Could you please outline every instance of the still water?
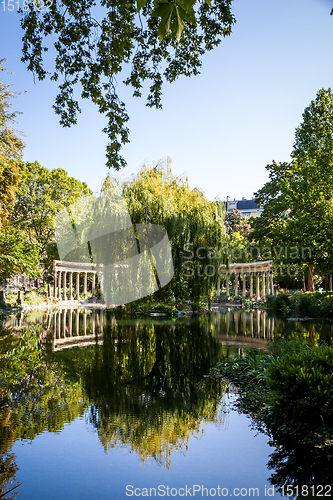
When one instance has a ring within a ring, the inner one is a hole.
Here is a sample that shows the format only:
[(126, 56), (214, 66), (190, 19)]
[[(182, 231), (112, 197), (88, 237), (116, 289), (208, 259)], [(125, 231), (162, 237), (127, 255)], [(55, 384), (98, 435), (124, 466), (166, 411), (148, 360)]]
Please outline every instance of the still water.
[(5, 360), (4, 379), (11, 384), (0, 412), (0, 441), (1, 465), (0, 496), (12, 486), (19, 485), (6, 499), (18, 492), (18, 500), (124, 499), (137, 496), (187, 498), (231, 497), (282, 498), (276, 486), (293, 479), (293, 471), (301, 469), (296, 457), (280, 456), (268, 436), (251, 428), (251, 418), (232, 409), (232, 403), (237, 397), (237, 389), (221, 378), (207, 376), (210, 370), (223, 355), (254, 347), (267, 349), (267, 341), (296, 332), (300, 336), (331, 340), (331, 326), (320, 327), (300, 322), (282, 322), (270, 317), (265, 311), (244, 312), (232, 310), (174, 320), (149, 318), (128, 320), (117, 318), (111, 311), (63, 309), (43, 314), (11, 317), (3, 327), (20, 331), (20, 342), (15, 335), (0, 334), (7, 347)]

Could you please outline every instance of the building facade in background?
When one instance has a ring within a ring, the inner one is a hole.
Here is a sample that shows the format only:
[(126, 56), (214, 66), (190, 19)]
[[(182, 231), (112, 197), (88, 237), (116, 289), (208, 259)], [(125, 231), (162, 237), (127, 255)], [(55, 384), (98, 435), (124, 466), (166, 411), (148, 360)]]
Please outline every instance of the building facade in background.
[(256, 216), (260, 216), (263, 210), (263, 208), (257, 205), (253, 199), (248, 200), (244, 198), (240, 200), (235, 199), (231, 200), (227, 197), (226, 205), (226, 209), (227, 213), (231, 213), (233, 209), (237, 209), (241, 213), (243, 217)]

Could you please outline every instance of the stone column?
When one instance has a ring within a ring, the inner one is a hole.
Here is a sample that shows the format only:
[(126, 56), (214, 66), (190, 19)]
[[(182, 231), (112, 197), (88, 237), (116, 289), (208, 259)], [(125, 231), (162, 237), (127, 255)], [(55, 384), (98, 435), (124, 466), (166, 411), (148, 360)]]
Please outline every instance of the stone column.
[(265, 334), (266, 326), (266, 313), (264, 310), (262, 313), (262, 329), (263, 337), (265, 340), (266, 336)]
[(100, 290), (101, 294), (101, 301), (104, 302), (104, 285), (103, 287), (104, 279), (103, 272), (100, 272), (99, 275)]
[(63, 298), (66, 302), (67, 300), (67, 272), (65, 271), (64, 270), (63, 287)]
[(87, 272), (84, 272), (84, 298), (86, 301), (87, 297)]
[(93, 309), (92, 312), (92, 333), (94, 336), (95, 332), (95, 309)]
[(57, 271), (55, 271), (54, 274), (54, 292), (53, 296), (55, 297), (57, 296), (56, 292), (57, 284)]
[(66, 320), (67, 310), (65, 309), (64, 308), (62, 312), (63, 316), (63, 338), (66, 338)]
[(76, 300), (79, 300), (80, 298), (79, 292), (80, 290), (79, 282), (80, 274), (78, 271), (76, 274)]
[(227, 271), (226, 276), (226, 297), (228, 301), (230, 297), (229, 290), (229, 274)]
[(245, 309), (243, 309), (242, 314), (242, 318), (243, 332), (243, 336), (246, 336), (246, 314)]
[(100, 332), (103, 333), (103, 309), (101, 309), (100, 312)]
[(267, 319), (267, 339), (270, 339), (271, 337), (271, 319), (269, 316)]
[(260, 287), (259, 272), (256, 272), (256, 300), (259, 301), (260, 299)]
[(57, 313), (58, 315), (57, 311), (55, 311), (54, 316), (54, 323), (53, 334), (53, 338), (56, 339), (57, 337)]
[(252, 302), (253, 298), (253, 273), (251, 272), (249, 273), (250, 285), (250, 299)]
[(250, 313), (250, 332), (252, 338), (253, 336), (253, 310), (251, 310)]
[(270, 282), (271, 294), (274, 295), (274, 291), (273, 276), (273, 271), (271, 271), (270, 274)]
[(246, 275), (243, 271), (242, 276), (242, 298), (245, 299), (246, 297)]
[(80, 310), (76, 309), (76, 335), (79, 336), (79, 311)]
[(51, 309), (49, 312), (48, 321), (48, 325), (47, 329), (49, 330), (51, 327), (52, 320), (53, 314)]
[(258, 339), (260, 336), (260, 310), (257, 309), (256, 312), (256, 318), (257, 334)]
[(269, 270), (266, 274), (267, 288), (267, 295), (270, 295), (271, 291), (270, 293), (270, 274)]
[(239, 274), (237, 273), (235, 273), (235, 298), (239, 297), (238, 296), (238, 278)]
[(69, 298), (72, 302), (73, 298), (73, 272), (69, 272)]
[(264, 300), (266, 296), (265, 287), (265, 272), (260, 273), (262, 274), (262, 297)]
[(95, 302), (96, 297), (95, 292), (95, 272), (93, 272), (92, 275), (92, 298)]
[(59, 310), (58, 319), (58, 337), (56, 338), (60, 339), (61, 337), (61, 309)]
[(271, 340), (274, 340), (274, 334), (275, 320), (276, 319), (272, 318), (271, 327)]
[(235, 335), (238, 335), (238, 310), (236, 309), (234, 309), (234, 314), (235, 330)]
[(63, 272), (59, 271), (58, 276), (58, 296), (60, 301), (62, 300), (61, 285), (61, 277), (62, 273)]
[[(84, 308), (83, 324), (84, 331), (84, 335), (86, 335), (86, 331), (87, 319), (87, 310), (85, 309)], [(85, 274), (86, 276), (86, 273)]]
[[(69, 313), (69, 336), (72, 337), (72, 324), (73, 316), (73, 312), (72, 308), (70, 308)], [(72, 274), (71, 272), (70, 274)]]

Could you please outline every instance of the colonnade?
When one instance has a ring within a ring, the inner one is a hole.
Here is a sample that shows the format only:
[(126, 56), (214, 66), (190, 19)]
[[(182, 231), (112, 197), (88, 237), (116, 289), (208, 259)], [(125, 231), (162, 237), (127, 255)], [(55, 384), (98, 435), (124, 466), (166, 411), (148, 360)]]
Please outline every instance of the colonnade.
[[(274, 292), (273, 275), (273, 261), (262, 261), (264, 262), (244, 263), (239, 263), (231, 264), (228, 266), (221, 266), (221, 270), (225, 269), (223, 276), (225, 277), (226, 299), (230, 300), (230, 277), (234, 274), (234, 296), (236, 299), (241, 295), (243, 299), (248, 296), (250, 300), (258, 300), (265, 299), (266, 295), (273, 294)], [(242, 279), (242, 291), (239, 290), (239, 279), (240, 275)], [(220, 295), (220, 288), (221, 284), (219, 278), (217, 294)], [(249, 287), (249, 295), (247, 292), (247, 277), (248, 275)], [(254, 290), (253, 281), (255, 281), (255, 292)]]
[[(270, 340), (274, 340), (275, 319), (270, 317), (266, 312), (258, 309), (252, 310), (248, 313), (246, 313), (245, 309), (231, 309), (229, 307), (225, 313), (218, 312), (218, 327), (217, 329), (219, 334), (235, 336), (243, 335), (243, 337), (247, 337)], [(221, 324), (221, 314), (225, 315), (225, 324)]]
[[(55, 339), (82, 335), (86, 336), (88, 334), (95, 335), (96, 331), (96, 322), (97, 324), (97, 329), (99, 333), (103, 333), (103, 317), (104, 311), (103, 309), (86, 311), (87, 309), (82, 310), (75, 308), (62, 308), (55, 311), (53, 317), (53, 330)], [(87, 326), (87, 320), (89, 317), (89, 323)], [(81, 316), (81, 323), (80, 320), (80, 314)]]
[[(80, 300), (80, 277), (83, 276), (83, 292), (84, 300), (87, 300), (87, 291), (88, 273), (92, 275), (92, 300), (96, 301), (96, 278), (97, 270), (95, 264), (83, 263), (78, 263), (54, 260), (54, 297), (62, 301), (67, 301)], [(101, 293), (101, 300), (104, 301), (103, 292), (103, 276), (101, 272), (99, 275), (99, 281)]]

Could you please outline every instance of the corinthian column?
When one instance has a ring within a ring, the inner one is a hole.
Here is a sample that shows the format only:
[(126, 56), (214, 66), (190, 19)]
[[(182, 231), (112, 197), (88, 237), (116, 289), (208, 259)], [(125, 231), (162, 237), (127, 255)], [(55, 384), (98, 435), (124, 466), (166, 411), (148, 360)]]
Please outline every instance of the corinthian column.
[(249, 275), (250, 281), (250, 299), (252, 302), (253, 298), (253, 274), (251, 271)]
[(242, 297), (243, 299), (246, 298), (246, 273), (243, 272), (242, 275)]
[(79, 292), (80, 290), (79, 282), (80, 274), (78, 271), (76, 274), (76, 300), (79, 300), (80, 298)]
[(259, 276), (259, 272), (256, 272), (256, 300), (259, 301), (260, 299), (260, 280), (259, 282), (260, 277)]

